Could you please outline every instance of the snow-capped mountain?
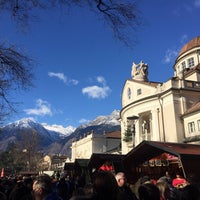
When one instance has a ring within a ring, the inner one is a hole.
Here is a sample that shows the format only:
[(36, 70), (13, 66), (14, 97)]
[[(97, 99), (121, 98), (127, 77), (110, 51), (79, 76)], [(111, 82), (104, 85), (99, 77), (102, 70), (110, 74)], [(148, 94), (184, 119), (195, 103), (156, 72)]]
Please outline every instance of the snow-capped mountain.
[(10, 144), (22, 141), (28, 138), (30, 141), (33, 137), (37, 137), (39, 149), (41, 152), (45, 152), (47, 154), (59, 154), (59, 153), (67, 155), (71, 155), (71, 144), (73, 138), (79, 138), (86, 133), (93, 131), (97, 134), (102, 134), (105, 132), (109, 132), (117, 130), (120, 130), (119, 111), (115, 110), (110, 115), (106, 116), (99, 116), (95, 119), (87, 124), (81, 125), (77, 128), (75, 128), (72, 126), (65, 127), (57, 125), (40, 124), (31, 119), (22, 119), (4, 126), (0, 127), (0, 151), (4, 151), (8, 148), (9, 144)]
[(39, 151), (46, 152), (53, 151), (49, 148), (54, 149), (54, 145), (55, 146), (59, 144), (60, 148), (57, 148), (57, 151), (54, 153), (60, 153), (58, 152), (62, 149), (62, 145), (60, 145), (61, 141), (73, 132), (75, 128), (71, 127), (71, 125), (69, 129), (60, 126), (58, 131), (58, 126), (56, 130), (54, 125), (51, 129), (48, 125), (48, 129), (44, 126), (41, 124), (37, 123), (33, 120), (29, 119), (23, 119), (16, 121), (0, 128), (0, 151), (5, 151), (8, 147), (10, 144), (19, 142), (24, 140), (28, 138), (32, 139), (33, 137), (37, 137)]
[(106, 132), (110, 132), (118, 130), (120, 130), (119, 113), (121, 111), (115, 110), (109, 115), (107, 116), (99, 116), (92, 121), (91, 121), (87, 124), (82, 125), (77, 128), (69, 137), (72, 138), (79, 138), (92, 131), (96, 134), (102, 134)]
[(115, 126), (120, 124), (119, 121), (119, 112), (118, 110), (114, 110), (111, 114), (112, 115), (104, 116), (99, 116), (95, 119), (87, 124), (87, 126), (99, 125), (103, 124), (107, 124)]
[(72, 126), (63, 127), (62, 125), (49, 125), (45, 123), (42, 123), (42, 126), (46, 129), (50, 131), (57, 132), (61, 137), (65, 137), (68, 136), (75, 131), (76, 128)]

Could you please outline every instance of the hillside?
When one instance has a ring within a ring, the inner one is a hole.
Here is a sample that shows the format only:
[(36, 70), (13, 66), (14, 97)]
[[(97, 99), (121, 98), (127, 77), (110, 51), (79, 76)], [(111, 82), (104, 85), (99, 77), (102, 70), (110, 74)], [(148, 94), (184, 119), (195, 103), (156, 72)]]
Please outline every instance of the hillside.
[(116, 130), (120, 130), (120, 124), (118, 120), (119, 118), (119, 111), (114, 110), (110, 115), (106, 116), (99, 116), (87, 124), (84, 124), (76, 128), (70, 126), (66, 128), (59, 126), (56, 127), (45, 124), (40, 124), (29, 119), (23, 119), (9, 124), (0, 128), (0, 152), (6, 151), (10, 144), (16, 143), (18, 144), (25, 145), (25, 143), (28, 143), (35, 138), (37, 142), (38, 147), (38, 151), (42, 152), (49, 155), (56, 154), (60, 154), (70, 156), (71, 154), (71, 144), (73, 139), (75, 138), (77, 139), (81, 137), (85, 134), (93, 131), (97, 134), (102, 134), (105, 132), (111, 132)]

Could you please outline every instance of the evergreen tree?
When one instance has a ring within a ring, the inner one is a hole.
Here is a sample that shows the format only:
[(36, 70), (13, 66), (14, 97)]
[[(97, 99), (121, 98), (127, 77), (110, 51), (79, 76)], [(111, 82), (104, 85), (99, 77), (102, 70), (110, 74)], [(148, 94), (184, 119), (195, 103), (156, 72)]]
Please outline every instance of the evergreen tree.
[(124, 135), (123, 141), (128, 142), (132, 141), (133, 137), (133, 134), (131, 129), (131, 125), (128, 125)]

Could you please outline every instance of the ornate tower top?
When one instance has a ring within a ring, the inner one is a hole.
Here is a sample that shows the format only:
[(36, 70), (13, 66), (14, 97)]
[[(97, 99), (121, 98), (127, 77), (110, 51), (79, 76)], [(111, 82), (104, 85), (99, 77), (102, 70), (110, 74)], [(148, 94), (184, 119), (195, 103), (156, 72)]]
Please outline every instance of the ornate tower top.
[[(200, 36), (199, 36), (195, 38), (194, 38), (184, 45), (180, 51), (178, 57), (176, 58), (174, 66), (173, 65), (174, 71), (174, 77), (178, 77), (181, 79), (185, 79), (185, 78), (189, 79), (188, 76), (192, 70), (194, 73), (194, 69), (200, 64)], [(189, 77), (192, 78), (192, 77), (193, 76)], [(200, 76), (195, 76), (198, 77)], [(197, 82), (197, 79), (196, 80)]]
[(131, 74), (132, 78), (133, 79), (141, 81), (148, 81), (148, 64), (146, 64), (142, 61), (141, 60), (139, 64), (136, 64), (133, 62)]

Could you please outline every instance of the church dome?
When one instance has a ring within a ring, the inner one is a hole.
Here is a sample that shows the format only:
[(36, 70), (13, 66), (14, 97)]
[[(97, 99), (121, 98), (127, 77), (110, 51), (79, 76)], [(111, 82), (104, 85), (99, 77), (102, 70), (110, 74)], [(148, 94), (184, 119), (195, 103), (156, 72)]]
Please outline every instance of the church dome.
[(191, 72), (192, 69), (194, 69), (194, 67), (200, 64), (200, 35), (192, 39), (187, 43), (183, 46), (179, 53), (178, 57), (176, 58), (174, 66), (173, 65), (174, 71), (174, 76), (182, 79), (184, 76), (186, 79), (186, 74), (189, 74), (189, 70)]
[(192, 48), (199, 47), (200, 47), (200, 36), (199, 36), (195, 38), (194, 38), (188, 42), (188, 43), (184, 45), (179, 53), (179, 56), (188, 51), (192, 49)]

